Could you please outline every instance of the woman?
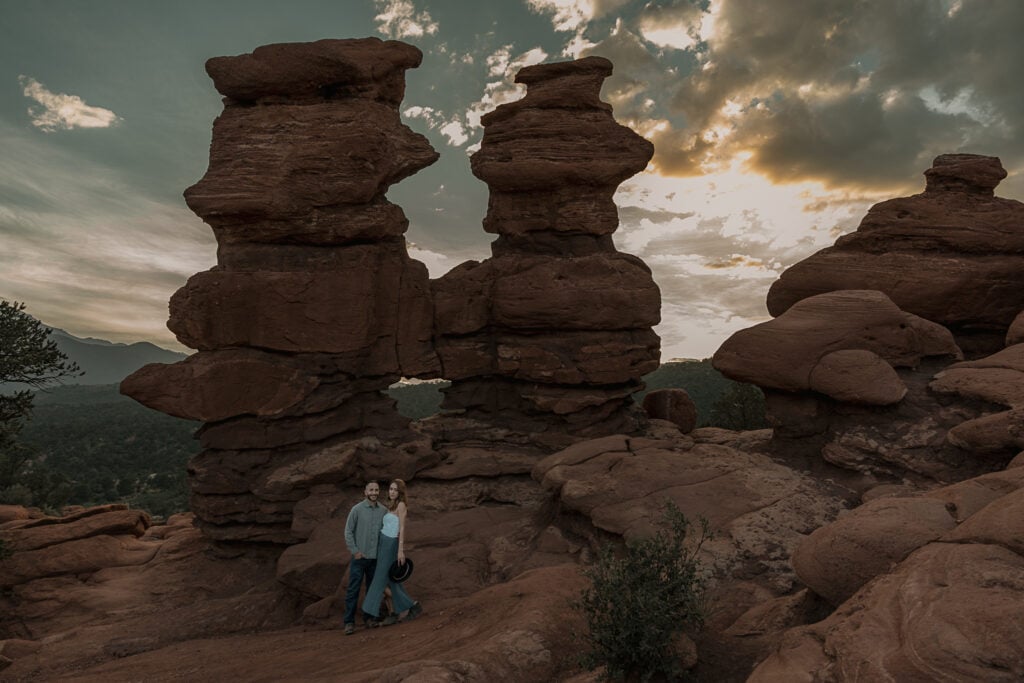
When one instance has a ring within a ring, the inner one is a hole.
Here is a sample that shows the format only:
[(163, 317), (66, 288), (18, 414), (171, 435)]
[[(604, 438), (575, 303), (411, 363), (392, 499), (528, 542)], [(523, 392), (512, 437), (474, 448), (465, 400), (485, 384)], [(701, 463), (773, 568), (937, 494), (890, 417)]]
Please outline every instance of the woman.
[(390, 567), (396, 561), (401, 565), (405, 563), (404, 544), (406, 536), (407, 505), (406, 500), (406, 486), (404, 480), (396, 479), (390, 483), (384, 505), (388, 510), (383, 519), (379, 540), (376, 567), (373, 580), (367, 591), (362, 608), (369, 624), (374, 625), (390, 625), (398, 620), (394, 614), (385, 615), (383, 619), (379, 618), (380, 607), (386, 586), (390, 591), (395, 614), (407, 613), (400, 619), (403, 621), (415, 618), (422, 612), (422, 607), (407, 594), (401, 583), (390, 581), (389, 576)]

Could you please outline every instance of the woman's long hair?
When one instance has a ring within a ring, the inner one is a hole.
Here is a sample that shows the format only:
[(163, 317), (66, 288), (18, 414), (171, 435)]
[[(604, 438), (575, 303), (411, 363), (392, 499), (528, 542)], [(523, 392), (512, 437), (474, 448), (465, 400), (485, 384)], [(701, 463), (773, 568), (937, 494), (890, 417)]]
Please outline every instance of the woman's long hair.
[[(389, 510), (395, 510), (399, 502), (405, 503), (408, 509), (408, 505), (406, 491), (406, 483), (401, 479), (396, 478), (389, 483), (387, 495), (385, 497), (386, 502), (385, 505)], [(390, 484), (396, 484), (398, 488), (398, 498), (393, 501), (390, 497)]]

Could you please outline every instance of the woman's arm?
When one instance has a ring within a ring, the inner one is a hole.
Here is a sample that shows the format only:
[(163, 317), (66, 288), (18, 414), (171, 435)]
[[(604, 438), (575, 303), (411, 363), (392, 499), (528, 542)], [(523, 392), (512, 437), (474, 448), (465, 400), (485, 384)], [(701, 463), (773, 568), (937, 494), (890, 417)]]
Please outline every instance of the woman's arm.
[(407, 507), (405, 503), (400, 501), (396, 507), (396, 513), (399, 519), (399, 527), (398, 546), (397, 559), (400, 565), (404, 564), (405, 560), (404, 547), (406, 536), (406, 527)]

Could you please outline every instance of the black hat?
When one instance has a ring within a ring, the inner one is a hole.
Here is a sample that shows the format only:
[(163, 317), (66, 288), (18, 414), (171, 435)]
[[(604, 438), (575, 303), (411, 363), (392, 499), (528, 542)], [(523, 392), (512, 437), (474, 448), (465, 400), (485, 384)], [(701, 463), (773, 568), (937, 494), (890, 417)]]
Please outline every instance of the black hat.
[(391, 581), (400, 583), (405, 581), (412, 575), (414, 567), (413, 561), (406, 556), (404, 564), (399, 564), (396, 560), (389, 569), (388, 574)]

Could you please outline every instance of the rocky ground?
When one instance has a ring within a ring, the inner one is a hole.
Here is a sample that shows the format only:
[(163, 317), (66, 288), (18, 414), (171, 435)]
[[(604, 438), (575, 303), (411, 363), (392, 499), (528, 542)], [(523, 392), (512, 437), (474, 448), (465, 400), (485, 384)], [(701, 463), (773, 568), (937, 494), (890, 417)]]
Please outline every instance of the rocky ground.
[[(766, 455), (735, 449), (766, 444), (768, 432), (735, 433), (710, 429), (686, 435), (658, 420), (646, 437), (610, 437), (584, 442), (536, 462), (533, 478), (518, 482), (520, 492), (532, 486), (536, 506), (487, 503), (448, 512), (429, 502), (439, 486), (428, 481), (419, 486), (424, 513), (409, 551), (418, 564), (407, 589), (425, 605), (426, 612), (416, 621), (345, 637), (340, 629), (340, 601), (334, 593), (319, 600), (314, 586), (327, 580), (322, 570), (287, 571), (288, 556), (238, 550), (205, 539), (186, 514), (152, 526), (146, 513), (107, 505), (52, 519), (15, 507), (4, 507), (0, 535), (15, 553), (0, 566), (4, 605), (0, 646), (5, 680), (277, 680), (288, 677), (309, 680), (459, 680), (562, 680), (585, 675), (576, 665), (582, 619), (568, 604), (586, 583), (580, 571), (600, 543), (643, 533), (658, 522), (662, 500), (673, 499), (689, 516), (708, 516), (718, 535), (704, 550), (703, 560), (715, 579), (707, 635), (695, 635), (702, 655), (695, 671), (705, 680), (743, 680), (781, 624), (804, 623), (820, 606), (804, 592), (766, 616), (746, 613), (798, 588), (787, 560), (792, 544), (841, 510), (843, 491), (773, 463)], [(344, 557), (332, 567), (333, 589), (343, 582)], [(607, 486), (608, 468), (616, 469), (616, 485)], [(471, 484), (452, 483), (453, 493)], [(416, 481), (409, 492), (416, 501)]]
[(420, 482), (423, 515), (408, 551), (418, 564), (407, 589), (426, 606), (424, 615), (408, 623), (342, 635), (339, 596), (347, 557), (329, 553), (297, 572), (286, 551), (211, 542), (194, 527), (189, 513), (152, 525), (146, 513), (112, 506), (80, 510), (56, 519), (10, 505), (0, 509), (0, 537), (14, 553), (0, 564), (3, 586), (0, 652), (3, 680), (388, 680), (449, 681), (596, 680), (576, 665), (582, 619), (569, 605), (585, 584), (581, 571), (600, 544), (647, 534), (658, 527), (663, 501), (672, 500), (691, 518), (707, 517), (715, 534), (699, 556), (711, 580), (708, 625), (694, 637), (686, 663), (697, 681), (853, 680), (864, 670), (875, 680), (1020, 680), (1024, 659), (1016, 616), (1024, 606), (1024, 560), (1021, 556), (1024, 461), (1017, 457), (1007, 469), (931, 490), (887, 485), (859, 491), (862, 476), (835, 468), (828, 474), (770, 455), (771, 431), (739, 432), (707, 428), (683, 434), (670, 423), (653, 419), (645, 435), (605, 437), (578, 443), (535, 462), (530, 479), (514, 481), (520, 505), (458, 501), (475, 486), (478, 494), (498, 485), (463, 480), (449, 484), (451, 509), (444, 510), (438, 497), (445, 484)]

